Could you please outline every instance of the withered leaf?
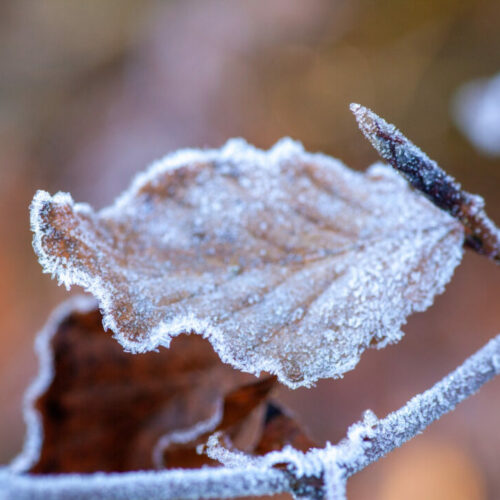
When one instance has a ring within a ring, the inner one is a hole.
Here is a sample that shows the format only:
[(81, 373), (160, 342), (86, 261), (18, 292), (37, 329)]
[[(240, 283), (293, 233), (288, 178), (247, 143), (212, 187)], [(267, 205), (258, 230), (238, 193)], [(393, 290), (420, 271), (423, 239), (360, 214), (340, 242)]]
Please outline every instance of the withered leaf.
[[(41, 373), (31, 390), (27, 409), (28, 435), (24, 452), (17, 460), (17, 469), (38, 473), (54, 473), (139, 470), (156, 468), (155, 454), (166, 450), (165, 436), (179, 435), (189, 428), (191, 440), (218, 428), (231, 429), (236, 440), (241, 429), (236, 424), (246, 424), (251, 411), (266, 397), (273, 384), (273, 379), (260, 381), (223, 364), (206, 340), (194, 335), (182, 336), (174, 341), (170, 349), (135, 355), (125, 352), (102, 328), (102, 318), (93, 299), (79, 298), (65, 303), (38, 339), (37, 344), (41, 359)], [(166, 466), (198, 466), (198, 455), (177, 453), (177, 461)]]
[(128, 351), (142, 352), (169, 345), (172, 338), (182, 333), (198, 333), (209, 339), (223, 361), (250, 373), (270, 372), (290, 387), (309, 386), (320, 378), (338, 377), (355, 366), (367, 346), (381, 347), (402, 337), (401, 326), (411, 312), (426, 309), (448, 281), (462, 256), (463, 230), (461, 224), (409, 188), (406, 182), (385, 165), (374, 165), (364, 174), (351, 171), (335, 159), (305, 152), (299, 144), (285, 138), (266, 153), (238, 140), (232, 140), (219, 150), (184, 150), (166, 157), (137, 178), (132, 185), (113, 205), (97, 213), (85, 204), (74, 204), (69, 194), (38, 191), (31, 206), (31, 219), (35, 248), (45, 272), (51, 273), (67, 286), (78, 284), (98, 297), (105, 324)]
[(205, 433), (177, 432), (163, 436), (155, 450), (161, 451), (162, 457), (161, 466), (169, 468), (193, 468), (205, 465), (220, 465), (219, 463), (198, 451), (198, 445), (204, 445), (212, 433), (219, 432), (229, 444), (238, 448), (248, 447), (253, 448), (259, 444), (238, 442), (238, 438), (244, 433), (243, 426), (249, 425), (249, 419), (253, 410), (267, 398), (276, 381), (276, 377), (267, 377), (267, 378), (249, 383), (232, 391), (225, 396), (219, 424)]

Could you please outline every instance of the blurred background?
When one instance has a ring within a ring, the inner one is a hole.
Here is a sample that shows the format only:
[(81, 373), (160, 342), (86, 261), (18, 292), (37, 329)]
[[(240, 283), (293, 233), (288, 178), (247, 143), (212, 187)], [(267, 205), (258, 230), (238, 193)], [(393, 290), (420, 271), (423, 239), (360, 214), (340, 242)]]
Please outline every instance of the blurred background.
[[(490, 216), (500, 224), (500, 156), (500, 148), (484, 148), (469, 141), (453, 120), (463, 128), (479, 114), (480, 92), (463, 104), (461, 87), (472, 79), (493, 77), (500, 69), (500, 4), (499, 0), (383, 1), (366, 0), (180, 1), (88, 0), (84, 2), (4, 0), (0, 4), (0, 463), (5, 463), (19, 451), (23, 441), (22, 394), (38, 367), (31, 343), (53, 307), (68, 295), (41, 271), (31, 247), (28, 207), (36, 189), (70, 191), (76, 201), (86, 201), (99, 208), (109, 204), (129, 183), (132, 176), (158, 157), (183, 146), (218, 147), (231, 137), (242, 136), (257, 146), (267, 148), (284, 135), (299, 139), (308, 150), (326, 152), (361, 171), (378, 158), (357, 128), (347, 105), (352, 101), (363, 103), (393, 123), (471, 191), (485, 197)], [(367, 407), (382, 417), (434, 383), (500, 330), (500, 268), (469, 251), (448, 288), (431, 309), (410, 319), (403, 342), (382, 351), (366, 352), (357, 368), (342, 380), (320, 382), (314, 390), (280, 391), (279, 398), (291, 407), (319, 441), (338, 441)], [(500, 382), (499, 378), (410, 443), (349, 481), (349, 499), (483, 499), (500, 497)], [(499, 131), (500, 91), (488, 110), (497, 107), (497, 121), (483, 120), (486, 125), (474, 137)]]

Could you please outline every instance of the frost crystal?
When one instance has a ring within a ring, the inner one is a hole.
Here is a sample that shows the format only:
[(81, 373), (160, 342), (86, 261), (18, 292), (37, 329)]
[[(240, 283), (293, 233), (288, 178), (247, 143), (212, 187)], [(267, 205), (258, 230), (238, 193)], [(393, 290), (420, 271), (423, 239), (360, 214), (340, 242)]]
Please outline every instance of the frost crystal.
[(401, 338), (400, 328), (410, 313), (426, 309), (448, 281), (462, 256), (463, 231), (461, 225), (408, 187), (407, 183), (389, 168), (378, 163), (363, 174), (351, 171), (334, 158), (305, 152), (300, 144), (285, 138), (265, 153), (238, 138), (218, 150), (184, 150), (168, 156), (137, 177), (130, 188), (111, 206), (97, 213), (85, 204), (74, 204), (69, 194), (38, 192), (30, 208), (35, 250), (45, 271), (51, 273), (67, 286), (78, 284), (98, 297), (105, 324), (128, 351), (142, 352), (168, 345), (175, 335), (193, 332), (208, 338), (223, 361), (250, 373), (270, 372), (290, 387), (309, 386), (320, 378), (339, 377), (356, 365), (362, 352), (369, 346), (382, 347)]

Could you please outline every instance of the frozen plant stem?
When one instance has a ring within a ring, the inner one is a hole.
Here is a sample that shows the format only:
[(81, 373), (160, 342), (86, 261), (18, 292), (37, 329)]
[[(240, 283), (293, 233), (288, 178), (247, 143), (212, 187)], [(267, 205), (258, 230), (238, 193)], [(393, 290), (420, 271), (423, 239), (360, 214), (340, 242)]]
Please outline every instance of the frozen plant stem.
[[(117, 500), (133, 498), (163, 499), (229, 497), (256, 495), (269, 495), (282, 492), (292, 492), (293, 486), (307, 481), (308, 477), (294, 478), (291, 472), (271, 467), (245, 467), (206, 469), (184, 471), (134, 472), (118, 474), (71, 474), (50, 476), (9, 473), (8, 469), (0, 470), (0, 500), (16, 498), (16, 500), (31, 499), (90, 499), (95, 497)], [(500, 372), (500, 336), (499, 334), (462, 364), (430, 389), (412, 399), (404, 406), (381, 420), (368, 416), (363, 422), (355, 424), (349, 429), (348, 437), (335, 446), (328, 446), (322, 450), (313, 450), (302, 456), (304, 460), (321, 459), (324, 474), (335, 472), (340, 481), (327, 477), (324, 493), (327, 500), (339, 500), (344, 498), (343, 481), (420, 433), (431, 423), (455, 408), (457, 404), (476, 392), (480, 387)]]
[(289, 479), (285, 473), (276, 469), (228, 468), (206, 468), (194, 470), (178, 470), (130, 472), (126, 473), (64, 474), (49, 476), (0, 473), (0, 500), (14, 499), (19, 500), (70, 500), (93, 499), (118, 500), (141, 499), (156, 500), (241, 497), (247, 495), (269, 495), (289, 490)]
[(414, 397), (403, 407), (391, 413), (383, 419), (375, 421), (373, 426), (369, 421), (354, 425), (366, 432), (360, 432), (363, 445), (359, 447), (349, 437), (338, 445), (339, 453), (339, 465), (345, 469), (347, 477), (353, 475), (420, 433), (430, 424), (452, 410), (461, 402), (476, 392), (487, 382), (500, 373), (500, 335), (497, 335), (478, 351), (466, 360), (463, 364), (425, 392)]
[(466, 230), (466, 244), (475, 251), (488, 257), (500, 264), (500, 231), (488, 217), (484, 210), (484, 200), (479, 196), (471, 194), (463, 190), (458, 182), (439, 167), (437, 163), (431, 159), (400, 132), (394, 125), (390, 124), (367, 108), (353, 102), (350, 107), (362, 132), (382, 158), (392, 165), (395, 169), (403, 175), (413, 187), (421, 192), (437, 206), (446, 211), (462, 222)]

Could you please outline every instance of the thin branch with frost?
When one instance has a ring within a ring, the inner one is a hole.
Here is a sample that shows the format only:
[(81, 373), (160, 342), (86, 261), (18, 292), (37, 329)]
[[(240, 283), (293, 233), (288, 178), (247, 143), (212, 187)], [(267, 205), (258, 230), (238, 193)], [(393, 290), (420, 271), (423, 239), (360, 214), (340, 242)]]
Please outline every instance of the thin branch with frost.
[(276, 469), (228, 468), (204, 468), (196, 470), (145, 471), (123, 473), (67, 474), (47, 476), (11, 474), (0, 471), (0, 499), (33, 500), (74, 500), (102, 498), (113, 500), (143, 499), (156, 500), (211, 498), (228, 498), (249, 495), (265, 495), (289, 491), (289, 481), (286, 474)]
[(382, 158), (392, 165), (395, 169), (403, 175), (413, 187), (422, 193), (437, 206), (449, 213), (463, 224), (467, 231), (466, 238), (467, 245), (474, 250), (500, 263), (500, 230), (487, 215), (484, 209), (484, 200), (480, 196), (471, 194), (463, 190), (460, 184), (407, 138), (393, 125), (388, 123), (369, 109), (353, 102), (350, 107), (362, 132)]
[(337, 447), (339, 451), (339, 464), (346, 472), (347, 476), (351, 476), (403, 444), (423, 431), (430, 424), (452, 410), (461, 402), (476, 392), (487, 382), (500, 373), (500, 335), (497, 335), (478, 351), (470, 357), (460, 366), (428, 390), (414, 397), (403, 407), (391, 413), (382, 420), (377, 420), (371, 412), (366, 416), (363, 423), (355, 424), (350, 430), (349, 434), (360, 437), (360, 440), (348, 437), (346, 441), (340, 443)]
[[(301, 497), (318, 498), (322, 496), (328, 500), (340, 500), (345, 497), (345, 483), (346, 479), (422, 432), (431, 423), (452, 410), (462, 401), (476, 392), (484, 384), (500, 373), (500, 335), (498, 335), (432, 388), (413, 398), (403, 407), (379, 421), (371, 411), (365, 412), (364, 421), (351, 426), (345, 439), (335, 446), (329, 444), (323, 449), (314, 449), (305, 454), (289, 448), (258, 459), (255, 465), (203, 469), (186, 471), (177, 470), (154, 472), (134, 472), (118, 474), (70, 474), (54, 476), (15, 474), (6, 469), (0, 470), (0, 499), (89, 499), (98, 496), (111, 499), (142, 498), (156, 499), (230, 497), (256, 495), (268, 495), (283, 492), (290, 492)], [(316, 487), (317, 481), (311, 483), (311, 478), (324, 478), (322, 491)], [(288, 464), (286, 469), (274, 468), (277, 463)]]

